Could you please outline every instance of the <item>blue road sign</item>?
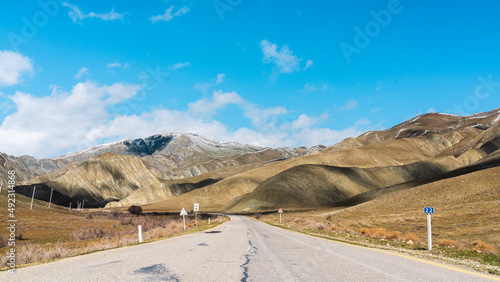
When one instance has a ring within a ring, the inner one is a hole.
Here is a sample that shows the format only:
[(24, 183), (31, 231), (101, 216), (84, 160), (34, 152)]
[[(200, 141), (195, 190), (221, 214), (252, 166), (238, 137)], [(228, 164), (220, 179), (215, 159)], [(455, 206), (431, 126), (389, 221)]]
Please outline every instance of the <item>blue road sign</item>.
[(432, 207), (424, 207), (424, 213), (429, 214), (433, 214), (434, 212), (434, 208)]

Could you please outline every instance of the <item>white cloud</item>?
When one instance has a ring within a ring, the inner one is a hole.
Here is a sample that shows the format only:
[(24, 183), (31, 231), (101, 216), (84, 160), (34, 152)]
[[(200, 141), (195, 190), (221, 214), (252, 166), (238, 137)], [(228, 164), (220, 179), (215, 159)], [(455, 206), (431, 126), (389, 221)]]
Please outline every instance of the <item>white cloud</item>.
[(171, 66), (171, 69), (174, 70), (186, 67), (190, 67), (191, 65), (191, 63), (187, 61), (183, 63), (176, 63), (175, 65)]
[(221, 108), (231, 104), (240, 105), (246, 103), (236, 92), (232, 92), (224, 93), (221, 91), (215, 91), (211, 100), (204, 98), (195, 102), (188, 104), (189, 112), (196, 116), (205, 116), (214, 115), (215, 111)]
[(4, 50), (5, 51), (0, 51), (0, 86), (12, 86), (20, 83), (20, 79), (22, 74), (28, 74), (33, 72), (33, 66), (31, 61), (28, 57), (16, 52)]
[(174, 6), (170, 6), (165, 12), (163, 15), (159, 15), (150, 17), (150, 21), (151, 20), (153, 24), (159, 21), (162, 21), (167, 22), (171, 20), (175, 17), (176, 17), (180, 16), (189, 12), (191, 10), (186, 6), (185, 6), (178, 10), (174, 13), (172, 15), (172, 13)]
[[(274, 65), (272, 79), (275, 79), (279, 74), (288, 73), (292, 73), (300, 71), (300, 62), (302, 59), (293, 54), (293, 53), (286, 44), (280, 48), (277, 44), (270, 42), (264, 39), (260, 42), (260, 46), (264, 56), (263, 59), (264, 63), (270, 63)], [(311, 60), (307, 60), (303, 71), (309, 68), (315, 63)]]
[(309, 68), (313, 65), (314, 62), (311, 60), (307, 60), (305, 68), (304, 67), (305, 70)]
[(314, 125), (318, 122), (318, 119), (317, 118), (313, 118), (309, 116), (306, 114), (301, 114), (298, 118), (291, 123), (291, 125), (293, 129), (297, 129), (308, 128)]
[[(60, 154), (85, 149), (104, 141), (114, 141), (144, 137), (159, 133), (180, 132), (194, 132), (219, 141), (236, 141), (255, 145), (275, 147), (292, 146), (332, 145), (347, 137), (358, 136), (371, 126), (365, 121), (360, 121), (341, 130), (334, 130), (317, 126), (329, 116), (325, 114), (318, 117), (302, 114), (296, 116), (287, 109), (279, 106), (266, 108), (245, 99), (236, 92), (215, 91), (211, 97), (188, 103), (186, 111), (161, 108), (136, 114), (127, 112), (119, 114), (119, 111), (124, 104), (138, 94), (142, 86), (133, 84), (117, 83), (110, 85), (99, 85), (94, 82), (87, 81), (75, 85), (70, 92), (62, 91), (53, 86), (51, 95), (40, 97), (29, 94), (17, 92), (10, 97), (15, 105), (15, 112), (6, 117), (0, 127), (0, 136), (9, 136), (9, 138), (0, 138), (0, 148), (6, 153), (16, 155), (28, 154), (37, 157), (53, 157)], [(216, 114), (231, 105), (241, 108), (241, 116), (251, 120), (251, 126), (231, 129), (223, 121), (215, 119)]]
[(264, 57), (264, 63), (271, 63), (275, 65), (275, 71), (278, 73), (292, 73), (300, 70), (299, 63), (301, 59), (294, 55), (287, 45), (285, 45), (280, 48), (275, 44), (264, 39), (259, 43), (263, 53)]
[(74, 23), (79, 23), (84, 20), (87, 19), (92, 19), (94, 18), (99, 19), (105, 21), (112, 21), (119, 20), (123, 21), (124, 16), (128, 13), (119, 13), (114, 11), (114, 9), (107, 13), (99, 13), (91, 12), (87, 14), (83, 13), (80, 9), (80, 8), (75, 5), (73, 5), (69, 3), (63, 3), (62, 6), (67, 7), (71, 10), (68, 12), (68, 16), (71, 18)]
[(225, 74), (218, 74), (217, 76), (216, 83), (217, 85), (223, 82), (225, 78)]
[(347, 102), (345, 105), (338, 108), (337, 111), (340, 112), (346, 111), (354, 109), (358, 106), (358, 101), (352, 99), (348, 101)]
[[(0, 138), (0, 148), (6, 149), (9, 154), (21, 155), (26, 154), (42, 157), (52, 157), (64, 150), (73, 149), (83, 140), (89, 140), (88, 133), (100, 126), (110, 117), (109, 108), (135, 95), (139, 90), (141, 86), (118, 83), (108, 86), (100, 86), (92, 82), (86, 82), (75, 85), (70, 93), (63, 92), (54, 87), (50, 96), (39, 97), (25, 93), (17, 92), (9, 98), (14, 102), (16, 111), (5, 119), (0, 127), (0, 136), (9, 136), (9, 138)], [(96, 145), (88, 141), (84, 146)], [(107, 137), (105, 134), (97, 139)]]
[(314, 84), (308, 83), (307, 82), (304, 86), (304, 88), (299, 92), (303, 92), (308, 93), (316, 91), (317, 89)]
[(122, 65), (120, 62), (114, 62), (112, 63), (108, 63), (107, 67), (110, 68), (129, 68), (129, 63), (126, 63)]
[(210, 88), (223, 82), (225, 78), (225, 74), (218, 74), (216, 78), (217, 79), (211, 79), (211, 81), (206, 83), (200, 82), (196, 83), (193, 87), (195, 89), (204, 92), (202, 93), (206, 93)]
[(74, 77), (78, 79), (79, 78), (80, 78), (85, 75), (88, 75), (89, 73), (89, 69), (85, 67), (82, 67), (75, 75)]

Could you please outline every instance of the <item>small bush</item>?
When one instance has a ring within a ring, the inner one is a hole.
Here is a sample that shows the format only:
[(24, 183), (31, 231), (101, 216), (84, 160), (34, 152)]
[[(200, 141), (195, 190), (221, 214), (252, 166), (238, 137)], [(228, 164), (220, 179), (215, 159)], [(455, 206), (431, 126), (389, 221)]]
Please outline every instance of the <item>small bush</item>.
[(332, 225), (330, 229), (333, 231), (338, 231), (342, 232), (351, 233), (353, 232), (353, 230), (349, 228), (344, 226)]
[(388, 239), (401, 240), (403, 237), (401, 233), (402, 232), (396, 231), (388, 231), (386, 234), (385, 238)]
[(295, 224), (300, 224), (305, 222), (305, 219), (303, 218), (296, 217), (291, 221)]
[(412, 241), (415, 243), (421, 242), (421, 240), (417, 235), (413, 233), (409, 233), (404, 236), (404, 241), (408, 242), (409, 241), (411, 240)]
[(262, 214), (260, 213), (255, 213), (254, 216), (255, 219), (259, 220), (262, 216)]
[(473, 249), (475, 251), (487, 254), (496, 252), (495, 251), (495, 246), (490, 244), (488, 244), (480, 240), (475, 240), (477, 241), (473, 241), (472, 244), (474, 246)]
[(134, 205), (133, 205), (128, 208), (128, 212), (131, 214), (137, 215), (141, 215), (143, 211), (142, 212), (142, 207)]
[(387, 234), (387, 232), (385, 229), (381, 228), (362, 228), (358, 229), (358, 232), (373, 239), (375, 239), (386, 238)]
[(458, 247), (458, 245), (457, 241), (450, 240), (446, 239), (442, 239), (438, 240), (437, 244), (438, 246), (447, 247)]
[(326, 228), (324, 224), (323, 223), (310, 220), (309, 219), (306, 223), (306, 227), (311, 229), (315, 229), (324, 230)]
[(115, 235), (116, 234), (112, 231), (103, 229), (102, 227), (94, 228), (96, 227), (89, 227), (89, 228), (76, 231), (71, 234), (71, 240), (73, 241), (77, 241), (90, 239), (103, 238), (111, 237)]

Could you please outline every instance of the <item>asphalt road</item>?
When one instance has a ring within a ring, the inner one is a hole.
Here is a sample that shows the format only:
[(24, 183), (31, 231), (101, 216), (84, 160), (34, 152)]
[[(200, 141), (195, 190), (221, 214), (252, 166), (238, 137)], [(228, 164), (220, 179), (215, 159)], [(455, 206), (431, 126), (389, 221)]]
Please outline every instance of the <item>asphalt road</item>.
[(231, 221), (210, 230), (155, 242), (90, 254), (62, 260), (51, 263), (17, 269), (16, 275), (5, 272), (0, 273), (0, 281), (494, 281), (485, 275), (459, 271), (452, 267), (440, 265), (394, 254), (320, 239), (276, 228), (260, 222), (256, 222), (244, 217), (233, 216)]

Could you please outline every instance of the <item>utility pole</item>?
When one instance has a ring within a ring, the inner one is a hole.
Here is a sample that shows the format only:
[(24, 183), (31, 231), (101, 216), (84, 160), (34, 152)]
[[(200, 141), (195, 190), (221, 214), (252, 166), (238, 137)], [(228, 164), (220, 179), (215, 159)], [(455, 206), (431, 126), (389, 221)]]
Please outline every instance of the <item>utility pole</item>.
[(51, 204), (52, 196), (53, 192), (53, 188), (51, 188), (51, 192), (49, 201), (49, 205), (48, 208), (50, 208)]
[(33, 202), (36, 189), (36, 184), (33, 189), (32, 200), (31, 201), (30, 210), (32, 210)]

